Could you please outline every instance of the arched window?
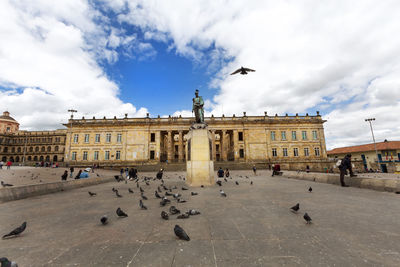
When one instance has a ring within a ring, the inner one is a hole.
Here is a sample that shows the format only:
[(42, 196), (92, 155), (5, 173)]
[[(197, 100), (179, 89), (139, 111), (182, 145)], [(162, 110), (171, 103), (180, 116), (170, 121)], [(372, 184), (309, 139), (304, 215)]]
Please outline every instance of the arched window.
[(33, 152), (33, 147), (30, 147), (29, 150), (29, 152)]
[(53, 162), (57, 162), (58, 160), (58, 159), (57, 155), (54, 155), (53, 160)]
[(34, 156), (34, 161), (38, 161), (38, 157), (36, 156)]
[(15, 147), (12, 147), (11, 152), (14, 153), (15, 153)]
[(50, 162), (50, 156), (46, 156), (46, 162)]
[(15, 161), (18, 162), (19, 162), (20, 159), (19, 156), (16, 156), (16, 157)]
[(11, 156), (9, 160), (12, 162), (14, 162), (14, 158)]
[(41, 148), (41, 152), (45, 152), (45, 147), (43, 145)]
[(18, 153), (22, 152), (21, 151), (21, 147), (18, 147), (17, 150)]
[(32, 157), (30, 156), (28, 156), (28, 161), (31, 161), (32, 159)]
[(42, 156), (40, 156), (39, 160), (42, 161), (44, 160), (44, 157)]
[(59, 149), (59, 147), (57, 146), (55, 146), (55, 151), (58, 151)]
[(47, 149), (48, 152), (51, 152), (51, 146), (48, 146)]
[(38, 152), (39, 152), (39, 147), (35, 147), (35, 151)]
[(8, 147), (4, 147), (3, 152), (6, 153), (8, 152)]

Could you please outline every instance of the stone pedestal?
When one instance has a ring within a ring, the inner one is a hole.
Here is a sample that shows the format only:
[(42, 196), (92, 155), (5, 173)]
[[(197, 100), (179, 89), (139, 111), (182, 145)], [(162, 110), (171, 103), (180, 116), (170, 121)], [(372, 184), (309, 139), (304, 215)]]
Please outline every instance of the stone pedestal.
[(212, 136), (208, 129), (206, 125), (200, 124), (193, 124), (189, 132), (186, 136), (187, 139), (186, 144), (186, 152), (187, 184), (190, 186), (198, 186), (202, 185), (206, 186), (215, 185), (214, 168), (212, 157)]

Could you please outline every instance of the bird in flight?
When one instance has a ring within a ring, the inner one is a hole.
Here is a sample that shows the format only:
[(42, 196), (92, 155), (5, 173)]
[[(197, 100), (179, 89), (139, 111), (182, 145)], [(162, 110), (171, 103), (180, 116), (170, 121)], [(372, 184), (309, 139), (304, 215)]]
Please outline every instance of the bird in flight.
[(242, 67), (236, 70), (232, 73), (229, 75), (233, 75), (239, 73), (242, 75), (247, 75), (249, 71), (250, 72), (255, 72), (255, 70), (248, 68)]

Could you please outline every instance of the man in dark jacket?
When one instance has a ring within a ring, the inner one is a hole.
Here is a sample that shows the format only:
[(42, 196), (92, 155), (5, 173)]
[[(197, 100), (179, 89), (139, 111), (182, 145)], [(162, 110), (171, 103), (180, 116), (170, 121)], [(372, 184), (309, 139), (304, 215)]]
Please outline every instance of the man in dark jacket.
[(157, 180), (158, 179), (162, 179), (163, 173), (163, 169), (160, 169), (158, 173), (156, 175)]
[(220, 167), (217, 173), (219, 178), (223, 178), (224, 176), (224, 172), (222, 168)]
[(353, 174), (351, 160), (351, 154), (347, 154), (342, 160), (340, 166), (339, 164), (340, 176), (340, 182), (342, 187), (347, 187), (349, 186), (345, 184), (344, 180), (344, 176), (347, 175), (347, 169), (348, 169), (350, 173), (350, 177), (353, 177), (358, 176)]

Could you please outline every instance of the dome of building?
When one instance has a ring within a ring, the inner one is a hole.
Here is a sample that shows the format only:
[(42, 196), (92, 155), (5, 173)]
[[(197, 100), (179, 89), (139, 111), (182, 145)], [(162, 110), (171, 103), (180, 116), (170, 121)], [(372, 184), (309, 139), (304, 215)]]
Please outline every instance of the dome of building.
[(3, 115), (0, 116), (0, 133), (14, 133), (18, 131), (19, 129), (19, 124), (15, 119), (11, 117), (9, 112), (4, 110)]
[(4, 114), (0, 116), (0, 119), (9, 120), (16, 121), (15, 119), (11, 117), (9, 112), (8, 111), (4, 111), (3, 113)]

